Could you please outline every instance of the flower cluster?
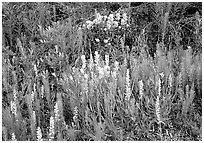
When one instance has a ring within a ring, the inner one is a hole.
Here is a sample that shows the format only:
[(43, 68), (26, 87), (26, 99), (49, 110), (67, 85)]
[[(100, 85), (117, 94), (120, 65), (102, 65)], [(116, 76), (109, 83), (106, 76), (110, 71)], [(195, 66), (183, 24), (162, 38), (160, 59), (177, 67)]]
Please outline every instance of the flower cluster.
[(11, 100), (10, 104), (11, 104), (10, 108), (11, 106), (11, 112), (15, 115), (13, 116), (17, 117), (17, 104), (16, 106), (17, 100), (17, 96), (15, 95), (17, 95), (15, 87), (13, 93), (14, 98), (15, 99)]
[(117, 80), (117, 74), (119, 67), (119, 63), (120, 62), (116, 61), (115, 60), (114, 65), (115, 66), (112, 72), (111, 73), (112, 77), (116, 80)]
[(16, 138), (14, 131), (12, 134), (12, 141), (17, 141)]
[(169, 81), (168, 79), (169, 83), (169, 87), (171, 88), (172, 87), (173, 79), (172, 74), (169, 75)]
[(88, 29), (91, 29), (99, 25), (103, 25), (102, 26), (106, 32), (106, 30), (112, 30), (110, 29), (114, 28), (112, 29), (117, 28), (121, 29), (123, 27), (129, 27), (128, 22), (128, 18), (127, 13), (119, 13), (121, 12), (115, 13), (117, 14), (112, 13), (107, 16), (108, 15), (104, 15), (104, 16), (97, 12), (96, 11), (95, 18), (93, 21), (88, 20), (83, 26), (84, 27)]
[(57, 122), (59, 119), (59, 112), (58, 103), (57, 101), (54, 107), (55, 120)]
[(37, 130), (37, 141), (43, 141), (42, 138), (42, 133), (40, 127), (38, 127)]
[(144, 86), (142, 81), (143, 80), (139, 81), (139, 88), (140, 100), (142, 98), (144, 94), (143, 93), (144, 88), (142, 87)]
[(130, 76), (129, 69), (127, 69), (126, 74), (126, 93), (125, 100), (129, 101), (130, 99), (131, 94), (130, 81)]
[(17, 107), (15, 101), (11, 101), (10, 105), (11, 103), (11, 111), (16, 117), (17, 113)]
[(32, 115), (33, 119), (33, 123), (35, 127), (36, 124), (36, 115), (34, 110)]
[(158, 91), (158, 95), (157, 96), (155, 106), (157, 119), (159, 124), (161, 121), (160, 108), (160, 104), (161, 90), (161, 80), (159, 76), (158, 77), (157, 81)]
[(51, 142), (54, 138), (54, 119), (51, 115), (50, 119), (50, 123), (49, 134), (49, 139)]

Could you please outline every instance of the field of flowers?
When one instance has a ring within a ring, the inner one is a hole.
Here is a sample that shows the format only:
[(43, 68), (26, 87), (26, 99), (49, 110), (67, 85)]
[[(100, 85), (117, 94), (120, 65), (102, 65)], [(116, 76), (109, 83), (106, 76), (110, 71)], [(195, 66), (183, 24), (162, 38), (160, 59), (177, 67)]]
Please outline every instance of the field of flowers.
[[(147, 41), (148, 29), (149, 24), (142, 28), (140, 33), (136, 39), (135, 44), (127, 45), (127, 33), (133, 33), (130, 7), (121, 8), (114, 12), (101, 11), (94, 9), (93, 16), (76, 24), (76, 17), (78, 10), (70, 6), (70, 17), (62, 20), (54, 21), (47, 20), (50, 11), (57, 12), (54, 7), (51, 11), (47, 3), (41, 3), (31, 4), (33, 8), (28, 8), (30, 3), (3, 3), (3, 12), (2, 17), (3, 21), (2, 36), (3, 34), (2, 57), (2, 141), (8, 141), (12, 140), (21, 141), (155, 141), (159, 140), (164, 141), (186, 140), (191, 141), (202, 141), (202, 135), (202, 17), (197, 11), (193, 17), (184, 19), (184, 23), (191, 23), (195, 26), (194, 32), (197, 37), (194, 37), (194, 43), (197, 43), (197, 47), (192, 47), (195, 45), (182, 45), (178, 38), (181, 28), (172, 24), (168, 15), (171, 11), (164, 13), (164, 19), (164, 25), (161, 32), (161, 41), (157, 43), (154, 52), (150, 51), (150, 46)], [(169, 38), (173, 42), (168, 45), (166, 41)], [(177, 32), (171, 32), (172, 28), (177, 28)], [(29, 38), (35, 35), (39, 35), (36, 39)], [(20, 17), (18, 11), (25, 12)], [(199, 51), (199, 42), (201, 46)]]

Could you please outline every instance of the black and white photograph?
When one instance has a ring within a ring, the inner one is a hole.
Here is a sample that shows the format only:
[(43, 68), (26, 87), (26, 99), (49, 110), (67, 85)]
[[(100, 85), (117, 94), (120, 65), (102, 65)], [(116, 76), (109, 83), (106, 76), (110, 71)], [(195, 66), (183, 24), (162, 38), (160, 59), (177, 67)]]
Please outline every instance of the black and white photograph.
[(202, 2), (180, 2), (156, 1), (148, 2), (126, 1), (58, 1), (54, 2), (44, 1), (31, 2), (27, 1), (19, 2), (7, 1), (1, 2), (2, 14), (2, 38), (1, 69), (2, 79), (1, 90), (2, 94), (1, 99), (2, 141), (202, 141)]

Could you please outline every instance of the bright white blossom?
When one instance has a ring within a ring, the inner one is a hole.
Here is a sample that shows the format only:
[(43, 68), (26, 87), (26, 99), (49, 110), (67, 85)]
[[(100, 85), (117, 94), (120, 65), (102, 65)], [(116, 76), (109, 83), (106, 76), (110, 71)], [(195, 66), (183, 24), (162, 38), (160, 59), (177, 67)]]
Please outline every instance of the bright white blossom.
[(107, 29), (110, 29), (111, 27), (111, 23), (107, 22)]
[(128, 17), (127, 19), (127, 14), (125, 13), (122, 14), (121, 25), (126, 25), (127, 23)]
[(100, 41), (97, 37), (95, 40), (96, 42), (100, 42)]
[(49, 135), (49, 141), (52, 141), (54, 138), (54, 119), (52, 115), (50, 118), (50, 122)]
[(10, 107), (11, 105), (11, 111), (16, 117), (17, 115), (17, 109), (16, 102), (11, 100), (10, 105), (11, 103)]
[(82, 68), (85, 69), (86, 67), (86, 62), (85, 55), (83, 55), (81, 56), (82, 64)]
[(100, 79), (103, 78), (105, 73), (104, 74), (104, 69), (103, 68), (99, 66), (98, 68), (99, 76), (98, 78)]
[(113, 28), (119, 27), (118, 26), (118, 22), (117, 21), (113, 21)]
[(159, 123), (161, 122), (160, 113), (160, 104), (161, 90), (161, 81), (159, 75), (158, 77), (157, 85), (158, 87), (158, 94), (156, 100), (155, 109), (156, 107), (156, 113), (157, 119)]
[(173, 81), (172, 74), (169, 75), (169, 81), (168, 79), (169, 83), (169, 87), (173, 87), (172, 86)]
[(87, 27), (88, 29), (92, 28), (93, 24), (93, 22), (89, 20), (87, 22), (86, 20)]
[(131, 93), (130, 82), (130, 76), (129, 69), (127, 69), (126, 74), (126, 93), (125, 100), (128, 101), (130, 100)]
[(12, 134), (12, 141), (17, 141), (16, 138), (14, 131)]
[(88, 74), (84, 74), (83, 88), (84, 88), (86, 95), (88, 92), (88, 81), (89, 75)]
[(105, 55), (105, 63), (107, 67), (109, 64), (109, 55)]
[(57, 101), (54, 107), (55, 119), (57, 122), (59, 119), (59, 111), (58, 104)]
[(91, 53), (90, 55), (89, 68), (91, 72), (93, 70), (94, 62), (93, 61), (93, 57)]
[(114, 63), (116, 71), (119, 69), (119, 63), (120, 62), (116, 61)]
[(76, 124), (78, 117), (78, 110), (77, 105), (74, 109), (74, 114), (73, 119)]
[(116, 20), (120, 21), (118, 20), (120, 20), (120, 15), (121, 17), (120, 13), (117, 13), (116, 16)]
[(100, 15), (100, 13), (96, 13), (96, 17), (93, 22), (96, 24), (100, 24), (102, 22), (103, 16)]
[(34, 110), (33, 113), (33, 124), (36, 125), (36, 115)]
[(103, 20), (106, 21), (108, 17), (105, 15), (104, 17), (103, 15)]
[(42, 137), (42, 133), (40, 127), (38, 127), (37, 130), (37, 141), (43, 141)]
[(108, 39), (104, 39), (104, 43), (107, 44), (108, 43)]
[(99, 55), (98, 51), (95, 51), (95, 63), (97, 67), (99, 64), (99, 59), (100, 55)]
[(143, 89), (144, 91), (143, 85), (144, 87), (142, 80), (140, 80), (139, 83), (139, 88), (140, 100), (143, 96)]
[(109, 21), (113, 21), (114, 19), (114, 15), (112, 14), (110, 14), (108, 18)]

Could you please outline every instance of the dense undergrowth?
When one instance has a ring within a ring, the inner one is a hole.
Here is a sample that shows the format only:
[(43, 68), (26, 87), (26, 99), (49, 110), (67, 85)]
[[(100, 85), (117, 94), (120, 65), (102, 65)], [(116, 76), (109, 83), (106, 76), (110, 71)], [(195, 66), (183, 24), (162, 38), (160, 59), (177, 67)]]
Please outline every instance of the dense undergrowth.
[[(3, 11), (2, 15), (3, 23), (2, 34), (3, 38), (2, 53), (2, 140), (34, 141), (39, 140), (77, 141), (104, 140), (135, 140), (141, 141), (164, 140), (202, 140), (202, 27), (202, 20), (200, 10), (189, 18), (186, 11), (193, 4), (195, 8), (197, 3), (144, 3), (137, 7), (132, 7), (131, 3), (116, 4), (112, 7), (106, 6), (113, 3), (3, 3)], [(154, 7), (154, 15), (144, 15), (150, 12)], [(100, 9), (100, 5), (104, 5), (104, 10)], [(113, 10), (116, 5), (121, 8)], [(58, 11), (65, 12), (57, 15)], [(145, 17), (150, 19), (143, 19)]]

